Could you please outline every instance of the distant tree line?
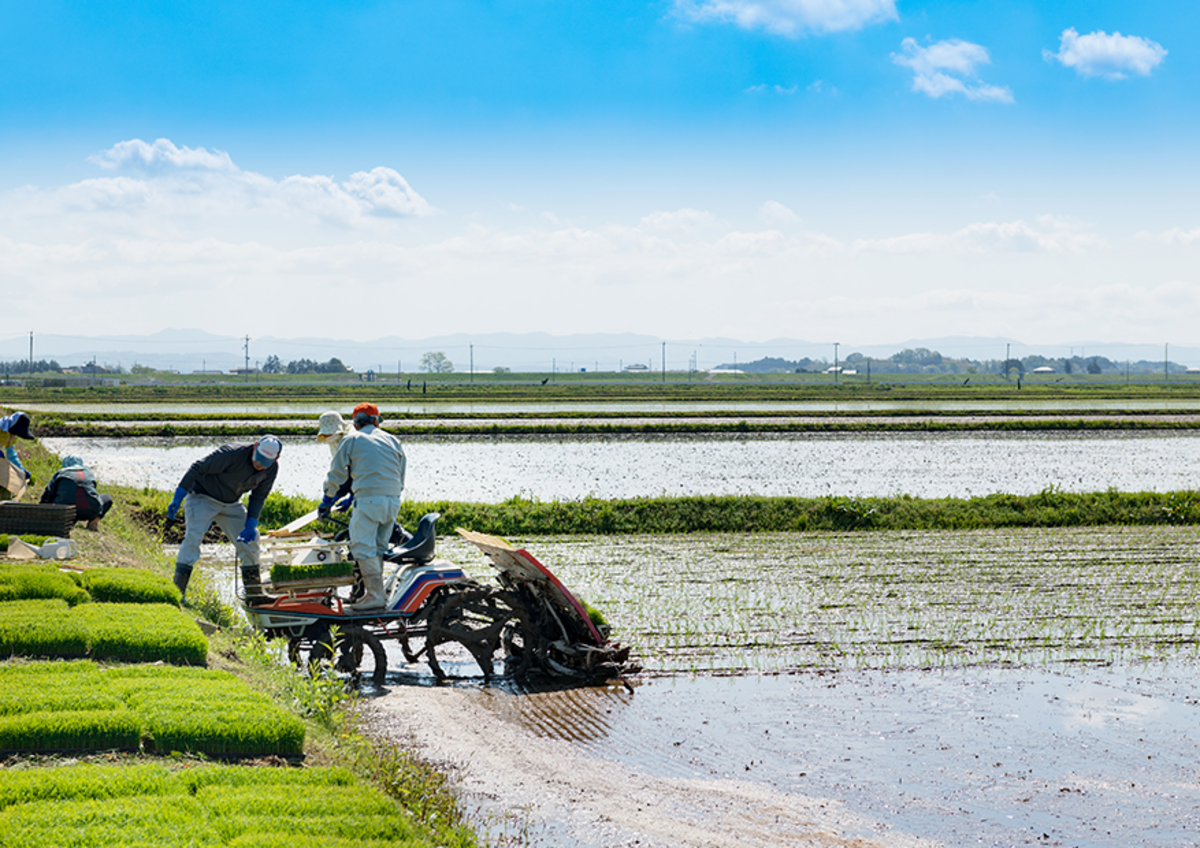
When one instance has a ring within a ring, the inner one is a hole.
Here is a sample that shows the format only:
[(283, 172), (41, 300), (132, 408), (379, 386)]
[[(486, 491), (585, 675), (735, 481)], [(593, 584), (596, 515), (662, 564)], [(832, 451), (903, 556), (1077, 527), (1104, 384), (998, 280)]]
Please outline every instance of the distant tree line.
[[(858, 352), (850, 353), (836, 364), (844, 369), (864, 373), (868, 368), (872, 373), (953, 374), (998, 373), (1022, 376), (1039, 368), (1048, 367), (1061, 374), (1132, 374), (1163, 373), (1164, 361), (1114, 361), (1102, 356), (1047, 357), (1039, 354), (1005, 360), (977, 360), (947, 357), (935, 350), (917, 348), (903, 350), (886, 358), (869, 358)], [(805, 358), (793, 361), (777, 357), (767, 357), (753, 362), (720, 364), (718, 369), (734, 369), (749, 373), (790, 373), (825, 372), (833, 363), (826, 359), (816, 360)], [(1187, 367), (1170, 361), (1166, 366), (1168, 373), (1184, 373)]]
[(351, 370), (337, 357), (331, 358), (328, 362), (322, 363), (307, 359), (293, 360), (284, 365), (277, 356), (273, 355), (266, 359), (261, 369), (263, 373), (274, 374), (282, 373), (295, 374), (306, 374), (310, 373), (327, 374), (337, 374), (346, 373)]
[(61, 373), (63, 369), (55, 359), (47, 360), (43, 359), (33, 361), (31, 370), (29, 359), (11, 361), (0, 361), (0, 371), (7, 373), (31, 373), (46, 373), (50, 372)]

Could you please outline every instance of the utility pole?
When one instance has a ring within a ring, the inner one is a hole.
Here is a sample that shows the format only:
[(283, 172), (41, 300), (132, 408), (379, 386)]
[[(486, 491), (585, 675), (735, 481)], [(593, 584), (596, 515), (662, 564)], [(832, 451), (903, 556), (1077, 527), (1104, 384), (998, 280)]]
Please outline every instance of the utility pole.
[(834, 345), (835, 351), (834, 374), (835, 383), (839, 382), (839, 372), (840, 370), (838, 364), (838, 350), (840, 343), (835, 342)]
[(1004, 379), (1009, 380), (1009, 364), (1011, 360), (1010, 355), (1010, 351), (1011, 345), (1009, 342), (1006, 346), (1006, 355), (1004, 365)]
[(473, 343), (469, 345), (470, 357), (470, 382), (473, 383), (474, 374), (473, 353)]
[(665, 350), (665, 340), (662, 344), (662, 382), (665, 383), (666, 379)]
[(34, 335), (33, 331), (30, 331), (29, 363), (29, 374), (32, 378), (33, 370), (33, 351)]
[(250, 338), (248, 335), (244, 339), (244, 350), (245, 358), (244, 371), (246, 382), (249, 382), (249, 362), (248, 345)]

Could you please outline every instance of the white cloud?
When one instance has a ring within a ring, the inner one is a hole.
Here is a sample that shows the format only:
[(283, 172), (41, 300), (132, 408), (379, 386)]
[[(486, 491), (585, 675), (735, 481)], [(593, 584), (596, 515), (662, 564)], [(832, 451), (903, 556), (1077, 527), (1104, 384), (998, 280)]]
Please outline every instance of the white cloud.
[(1156, 241), (1168, 245), (1187, 245), (1200, 241), (1200, 227), (1187, 230), (1177, 227), (1157, 234), (1146, 232), (1138, 232), (1137, 239), (1145, 241)]
[(1060, 252), (1081, 253), (1105, 247), (1104, 240), (1092, 233), (1080, 232), (1077, 228), (1060, 226), (1055, 222), (1049, 223), (1050, 231), (1036, 229), (1020, 220), (1005, 223), (985, 222), (972, 224), (952, 233), (916, 233), (880, 239), (861, 239), (853, 241), (852, 246), (856, 251), (902, 254), (931, 253)]
[(769, 200), (758, 210), (758, 217), (769, 225), (778, 227), (792, 225), (799, 223), (800, 219), (792, 210), (783, 204), (773, 200)]
[(914, 74), (912, 89), (936, 99), (948, 94), (960, 94), (972, 100), (1012, 103), (1014, 99), (1010, 89), (977, 81), (977, 67), (991, 63), (990, 56), (986, 48), (980, 45), (956, 39), (943, 40), (923, 47), (913, 38), (905, 38), (902, 43), (903, 54), (892, 54), (893, 63), (911, 68)]
[[(349, 230), (376, 225), (387, 220), (430, 215), (435, 211), (393, 168), (381, 167), (354, 173), (342, 182), (325, 175), (297, 175), (278, 180), (238, 168), (227, 152), (177, 146), (165, 138), (150, 144), (134, 138), (88, 158), (105, 170), (125, 173), (86, 180), (47, 192), (27, 188), (23, 192), (28, 212), (48, 218), (64, 218), (77, 224), (142, 233), (189, 229), (201, 221), (251, 227), (251, 233), (300, 222), (340, 227)], [(108, 217), (91, 225), (77, 219), (103, 214)]]
[(744, 29), (762, 28), (772, 33), (789, 37), (796, 37), (805, 32), (826, 33), (858, 29), (870, 24), (898, 19), (894, 0), (675, 0), (675, 7), (678, 13), (690, 19), (702, 22), (714, 21), (731, 22)]
[(1159, 44), (1146, 38), (1135, 36), (1122, 36), (1118, 31), (1111, 34), (1099, 31), (1080, 36), (1074, 28), (1067, 28), (1061, 35), (1059, 52), (1053, 53), (1044, 49), (1043, 56), (1047, 61), (1056, 60), (1066, 67), (1074, 68), (1081, 76), (1098, 76), (1111, 80), (1125, 79), (1129, 73), (1147, 77), (1164, 59), (1169, 52)]
[(87, 159), (107, 170), (129, 168), (146, 170), (185, 169), (207, 170), (230, 173), (238, 171), (227, 152), (215, 150), (211, 151), (201, 148), (178, 147), (166, 139), (158, 139), (152, 145), (139, 138), (118, 143), (108, 150), (91, 156)]
[(655, 212), (640, 219), (643, 226), (662, 231), (681, 231), (688, 232), (698, 228), (712, 225), (716, 221), (710, 213), (699, 210), (686, 208), (671, 212)]

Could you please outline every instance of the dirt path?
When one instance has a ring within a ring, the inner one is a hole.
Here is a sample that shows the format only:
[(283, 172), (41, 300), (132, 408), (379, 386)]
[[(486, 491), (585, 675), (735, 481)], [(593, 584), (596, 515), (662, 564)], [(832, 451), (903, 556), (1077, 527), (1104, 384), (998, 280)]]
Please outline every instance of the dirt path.
[(636, 845), (642, 848), (777, 848), (781, 846), (914, 848), (939, 844), (897, 833), (880, 823), (852, 814), (837, 802), (727, 777), (708, 779), (652, 776), (594, 756), (587, 748), (589, 735), (619, 733), (620, 689), (514, 694), (503, 689), (460, 686), (399, 685), (365, 703), (365, 715), (370, 731), (414, 746), (428, 759), (448, 766), (457, 778), (468, 807), (477, 808), (497, 839), (524, 833), (523, 844), (607, 848)]

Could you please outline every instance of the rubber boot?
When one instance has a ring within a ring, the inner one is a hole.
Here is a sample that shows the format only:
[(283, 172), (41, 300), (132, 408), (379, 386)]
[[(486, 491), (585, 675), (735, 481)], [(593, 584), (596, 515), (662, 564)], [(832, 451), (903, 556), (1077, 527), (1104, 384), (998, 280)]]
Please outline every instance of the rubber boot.
[(186, 591), (193, 570), (193, 566), (176, 563), (174, 578), (174, 583), (181, 593), (181, 603), (186, 602)]
[(259, 566), (254, 565), (242, 565), (241, 570), (242, 580), (246, 601), (252, 605), (259, 605), (272, 602), (274, 599), (263, 591)]
[(365, 557), (358, 560), (358, 564), (362, 572), (365, 592), (361, 600), (348, 606), (354, 612), (377, 611), (385, 609), (386, 601), (384, 594), (382, 567), (382, 561), (380, 557)]

